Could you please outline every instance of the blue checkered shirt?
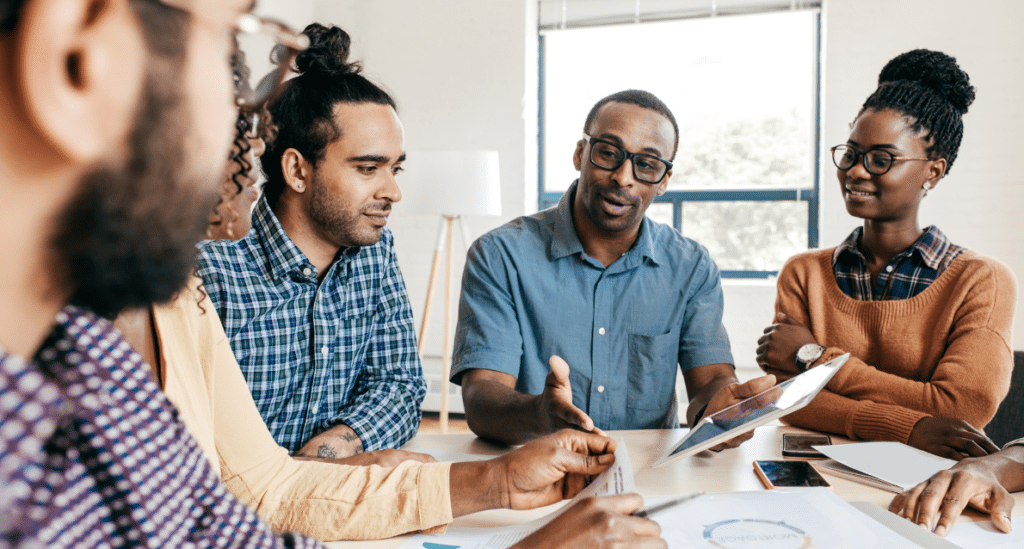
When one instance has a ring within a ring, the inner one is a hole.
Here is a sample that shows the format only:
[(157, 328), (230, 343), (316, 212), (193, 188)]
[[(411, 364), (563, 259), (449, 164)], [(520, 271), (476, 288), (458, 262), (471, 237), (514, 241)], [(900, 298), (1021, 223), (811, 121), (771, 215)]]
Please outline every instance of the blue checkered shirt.
[(386, 228), (376, 245), (342, 250), (320, 283), (317, 269), (286, 234), (264, 197), (259, 200), (253, 212), (253, 230), (241, 241), (210, 241), (200, 244), (199, 273), (218, 312), (256, 404), (276, 441), (291, 452), (300, 449), (310, 438), (338, 424), (346, 424), (359, 435), (366, 451), (400, 447), (416, 433), (420, 420), (420, 406), (426, 390), (418, 353), (412, 311), (394, 250), (392, 234)]
[(167, 400), (143, 360), (108, 322), (72, 306), (57, 314), (56, 325), (31, 362), (0, 352), (0, 547), (298, 547), (320, 547), (315, 541), (288, 535), (278, 537), (252, 510), (229, 495), (196, 441), (191, 437), (173, 405)]
[(859, 249), (859, 244), (864, 228), (858, 227), (834, 250), (832, 258), (833, 268), (838, 286), (848, 296), (863, 301), (898, 300), (911, 298), (924, 291), (965, 249), (952, 243), (936, 226), (929, 226), (914, 244), (890, 260), (880, 273), (875, 284), (871, 285), (871, 274), (866, 259)]

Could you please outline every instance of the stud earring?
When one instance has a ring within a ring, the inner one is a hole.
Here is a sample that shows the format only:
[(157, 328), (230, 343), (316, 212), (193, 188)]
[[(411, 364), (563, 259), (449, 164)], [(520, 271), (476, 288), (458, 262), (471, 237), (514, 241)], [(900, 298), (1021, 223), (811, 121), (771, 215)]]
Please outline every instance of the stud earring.
[(296, 185), (296, 187), (297, 191), (302, 192), (304, 189), (304, 185), (300, 183)]

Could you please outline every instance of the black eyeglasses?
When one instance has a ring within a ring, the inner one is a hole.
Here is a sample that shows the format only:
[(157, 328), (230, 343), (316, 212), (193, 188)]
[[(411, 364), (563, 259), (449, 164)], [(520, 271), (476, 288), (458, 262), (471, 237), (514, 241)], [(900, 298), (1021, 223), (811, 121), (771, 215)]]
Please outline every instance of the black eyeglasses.
[(650, 184), (657, 184), (661, 182), (673, 165), (671, 162), (652, 155), (640, 153), (632, 153), (613, 143), (583, 134), (583, 139), (590, 143), (590, 162), (596, 167), (607, 170), (617, 170), (627, 159), (631, 160), (633, 176), (639, 181)]
[(898, 156), (884, 149), (874, 149), (864, 152), (859, 151), (847, 145), (839, 145), (831, 148), (833, 162), (840, 170), (850, 170), (862, 157), (862, 165), (868, 172), (874, 175), (881, 175), (887, 173), (897, 160), (932, 160), (928, 158)]
[[(285, 24), (275, 20), (259, 17), (249, 13), (239, 13), (223, 9), (218, 10), (214, 7), (204, 3), (187, 3), (182, 0), (157, 0), (162, 4), (181, 11), (198, 20), (209, 22), (215, 26), (229, 29), (236, 37), (240, 50), (246, 53), (247, 61), (250, 71), (248, 82), (242, 82), (236, 88), (236, 102), (240, 108), (254, 110), (273, 99), (279, 91), (296, 55), (309, 46), (309, 38), (292, 30)], [(203, 13), (198, 13), (197, 6), (205, 6)]]

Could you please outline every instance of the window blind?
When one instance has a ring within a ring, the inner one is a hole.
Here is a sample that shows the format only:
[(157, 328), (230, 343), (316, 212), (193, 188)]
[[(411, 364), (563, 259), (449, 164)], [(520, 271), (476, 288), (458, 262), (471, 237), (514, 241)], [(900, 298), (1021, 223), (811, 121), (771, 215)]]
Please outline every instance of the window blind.
[(789, 10), (820, 9), (821, 0), (538, 0), (539, 31), (598, 26), (732, 15), (737, 15)]

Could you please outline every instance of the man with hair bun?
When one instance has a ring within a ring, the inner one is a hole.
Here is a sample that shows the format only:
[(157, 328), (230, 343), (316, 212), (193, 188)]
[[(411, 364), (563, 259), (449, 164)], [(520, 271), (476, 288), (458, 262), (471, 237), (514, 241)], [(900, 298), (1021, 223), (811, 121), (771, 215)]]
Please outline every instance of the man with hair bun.
[[(576, 143), (572, 161), (580, 174), (556, 207), (515, 220), (482, 236), (471, 246), (464, 275), (451, 380), (462, 385), (468, 424), (478, 435), (518, 444), (566, 427), (581, 430), (675, 428), (679, 425), (675, 391), (676, 372), (681, 370), (689, 398), (685, 416), (691, 426), (699, 418), (773, 386), (771, 375), (739, 385), (735, 376), (728, 338), (722, 323), (723, 301), (719, 270), (705, 248), (672, 228), (644, 217), (648, 206), (666, 190), (678, 144), (679, 128), (669, 108), (647, 91), (627, 90), (607, 96), (594, 105), (585, 121), (582, 139)], [(753, 435), (749, 433), (718, 447), (734, 446)]]
[(837, 248), (802, 253), (790, 259), (779, 274), (775, 321), (759, 340), (758, 362), (764, 370), (785, 379), (849, 351), (851, 359), (808, 406), (784, 419), (795, 426), (840, 434), (854, 440), (895, 440), (955, 460), (994, 453), (999, 449), (982, 432), (1008, 391), (1012, 366), (1012, 332), (1017, 286), (1012, 272), (1000, 261), (952, 243), (935, 225), (922, 229), (918, 221), (919, 205), (949, 172), (956, 158), (963, 134), (962, 116), (976, 97), (974, 88), (954, 58), (940, 52), (918, 49), (897, 56), (882, 68), (877, 86), (855, 118), (847, 141), (832, 148), (839, 186), (848, 213), (864, 220)]
[(257, 406), (276, 441), (297, 456), (347, 460), (353, 464), (393, 464), (416, 456), (392, 451), (408, 441), (418, 428), (425, 385), (418, 356), (412, 312), (389, 230), (385, 226), (393, 204), (402, 198), (396, 179), (404, 161), (403, 132), (392, 97), (360, 74), (360, 65), (348, 61), (350, 38), (341, 28), (312, 24), (303, 31), (312, 44), (294, 60), (298, 76), (290, 80), (269, 108), (278, 133), (261, 159), (267, 180), (253, 214), (253, 230), (240, 241), (210, 241), (201, 246), (199, 273), (218, 312)]

